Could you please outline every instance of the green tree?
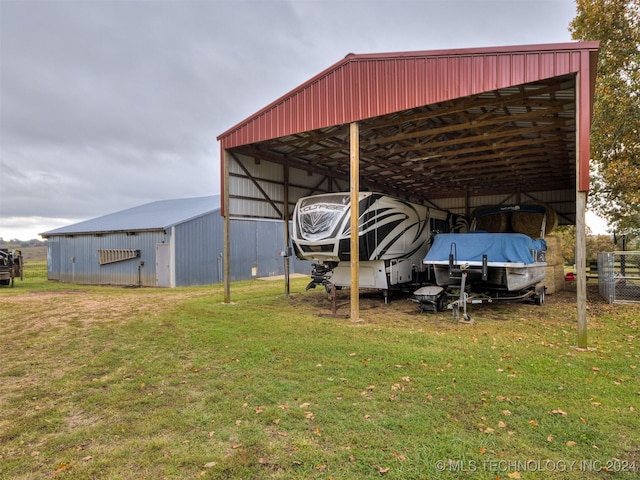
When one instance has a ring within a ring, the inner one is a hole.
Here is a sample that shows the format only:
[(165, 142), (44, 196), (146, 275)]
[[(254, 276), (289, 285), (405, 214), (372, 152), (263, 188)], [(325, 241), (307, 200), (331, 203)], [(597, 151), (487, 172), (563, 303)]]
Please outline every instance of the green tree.
[[(612, 252), (620, 249), (614, 244), (611, 236), (607, 235), (593, 235), (588, 229), (586, 240), (586, 256), (587, 263), (597, 261), (598, 253), (603, 252)], [(576, 230), (574, 225), (560, 226), (554, 230), (553, 235), (560, 237), (561, 241), (563, 259), (565, 265), (571, 265), (575, 264), (575, 252)]]
[(577, 14), (570, 26), (573, 39), (585, 41), (600, 40), (600, 47), (592, 126), (592, 161), (590, 207), (609, 222), (619, 232), (624, 232), (632, 236), (640, 235), (640, 0), (576, 0)]
[(553, 231), (553, 235), (558, 236), (561, 241), (563, 261), (565, 265), (573, 265), (575, 262), (575, 248), (576, 242), (575, 225), (568, 225), (566, 226), (559, 226)]

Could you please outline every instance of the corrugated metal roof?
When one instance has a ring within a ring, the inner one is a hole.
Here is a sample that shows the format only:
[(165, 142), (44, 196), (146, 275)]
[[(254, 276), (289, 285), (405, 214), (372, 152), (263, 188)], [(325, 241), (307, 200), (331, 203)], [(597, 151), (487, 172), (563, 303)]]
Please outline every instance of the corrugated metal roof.
[(85, 233), (102, 233), (120, 231), (132, 232), (137, 231), (163, 230), (220, 209), (220, 195), (211, 196), (164, 200), (157, 201), (116, 212), (42, 233), (42, 237)]

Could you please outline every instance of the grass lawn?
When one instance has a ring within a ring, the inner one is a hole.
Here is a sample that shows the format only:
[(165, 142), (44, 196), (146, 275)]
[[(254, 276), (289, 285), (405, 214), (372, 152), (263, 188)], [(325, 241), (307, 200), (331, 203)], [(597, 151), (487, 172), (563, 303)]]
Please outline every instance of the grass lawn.
[[(289, 299), (281, 282), (257, 280), (232, 284), (232, 304), (224, 304), (222, 286), (168, 289), (134, 289), (48, 283), (43, 262), (27, 263), (24, 281), (0, 291), (0, 479), (70, 478), (127, 479), (197, 478), (220, 479), (349, 479), (560, 478), (564, 479), (637, 478), (640, 467), (640, 305), (608, 305), (589, 287), (589, 349), (576, 349), (575, 292), (565, 291), (547, 297), (545, 305), (517, 304), (473, 305), (474, 325), (454, 324), (450, 312), (419, 314), (417, 305), (404, 298), (393, 298), (386, 306), (378, 295), (362, 295), (361, 323), (317, 315), (331, 310), (324, 290), (305, 291), (306, 279), (293, 280)], [(349, 291), (340, 291), (340, 303), (348, 302)]]

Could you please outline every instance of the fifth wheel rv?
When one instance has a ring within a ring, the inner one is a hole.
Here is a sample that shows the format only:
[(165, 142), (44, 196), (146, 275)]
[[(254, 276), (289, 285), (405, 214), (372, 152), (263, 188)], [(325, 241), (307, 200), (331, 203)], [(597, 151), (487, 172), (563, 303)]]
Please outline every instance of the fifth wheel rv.
[[(434, 234), (455, 231), (466, 231), (467, 225), (464, 218), (447, 212), (412, 203), (379, 193), (359, 192), (359, 285), (363, 288), (381, 289), (385, 292), (411, 282), (421, 282), (426, 280), (428, 268), (422, 261), (430, 246)], [(298, 200), (294, 210), (292, 240), (296, 256), (303, 260), (317, 261), (313, 268), (312, 281), (307, 288), (312, 288), (318, 284), (331, 285), (338, 287), (349, 286), (351, 282), (350, 265), (350, 215), (350, 192), (341, 192), (304, 197)]]

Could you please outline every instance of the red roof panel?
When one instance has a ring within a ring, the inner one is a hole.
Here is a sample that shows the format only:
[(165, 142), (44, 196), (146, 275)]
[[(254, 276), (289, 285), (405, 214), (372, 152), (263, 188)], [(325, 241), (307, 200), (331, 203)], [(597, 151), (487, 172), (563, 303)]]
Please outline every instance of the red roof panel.
[(271, 139), (291, 134), (350, 122), (482, 92), (580, 71), (590, 65), (583, 65), (582, 51), (597, 51), (598, 42), (577, 42), (573, 43), (511, 47), (357, 55), (352, 53), (334, 65), (219, 136), (224, 148)]

